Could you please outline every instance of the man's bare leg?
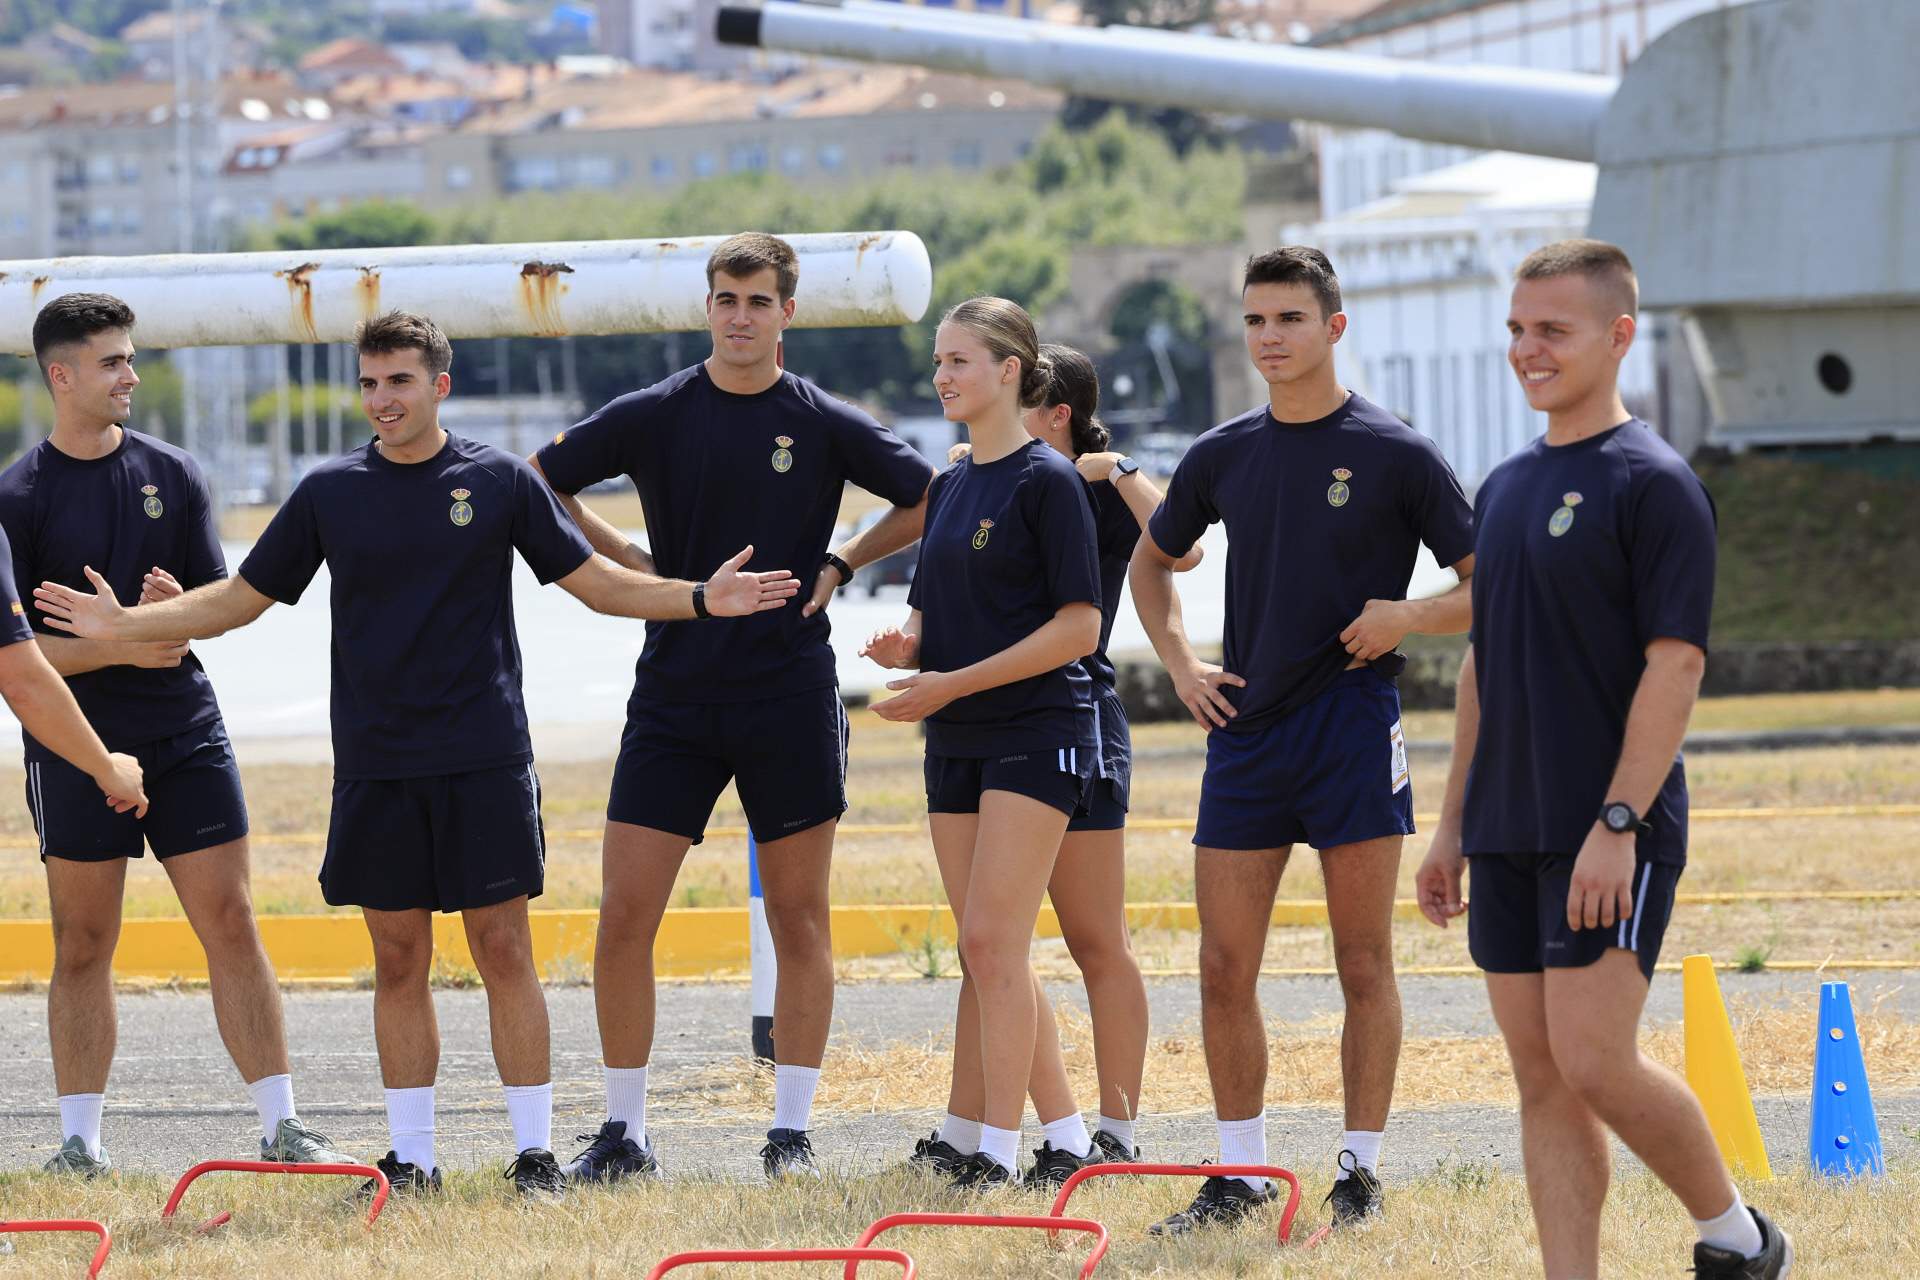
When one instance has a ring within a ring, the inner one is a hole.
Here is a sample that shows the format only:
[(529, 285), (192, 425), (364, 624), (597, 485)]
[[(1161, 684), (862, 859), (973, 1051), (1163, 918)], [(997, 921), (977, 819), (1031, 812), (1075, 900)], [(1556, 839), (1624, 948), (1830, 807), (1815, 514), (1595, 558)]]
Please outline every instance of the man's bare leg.
[(1610, 1179), (1610, 1155), (1605, 1131), (1599, 1119), (1563, 1078), (1550, 1049), (1543, 974), (1489, 974), (1486, 978), (1492, 1010), (1506, 1043), (1519, 1093), (1524, 1165), (1529, 1195), (1540, 1241), (1545, 1274), (1548, 1280), (1588, 1280), (1599, 1275), (1600, 1218)]

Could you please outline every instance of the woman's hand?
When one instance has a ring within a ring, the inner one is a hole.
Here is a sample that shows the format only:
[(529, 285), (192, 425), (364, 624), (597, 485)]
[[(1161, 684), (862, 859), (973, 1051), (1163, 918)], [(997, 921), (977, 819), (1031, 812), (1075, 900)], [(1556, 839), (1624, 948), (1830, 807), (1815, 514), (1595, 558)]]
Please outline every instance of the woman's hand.
[(887, 627), (872, 634), (856, 655), (870, 658), (880, 665), (891, 669), (912, 669), (917, 663), (920, 640), (919, 635), (894, 627)]
[(894, 697), (872, 704), (873, 711), (882, 718), (897, 723), (911, 723), (918, 722), (937, 712), (957, 697), (961, 691), (953, 687), (953, 674), (945, 672), (921, 672), (914, 675), (888, 682), (886, 689), (897, 691)]

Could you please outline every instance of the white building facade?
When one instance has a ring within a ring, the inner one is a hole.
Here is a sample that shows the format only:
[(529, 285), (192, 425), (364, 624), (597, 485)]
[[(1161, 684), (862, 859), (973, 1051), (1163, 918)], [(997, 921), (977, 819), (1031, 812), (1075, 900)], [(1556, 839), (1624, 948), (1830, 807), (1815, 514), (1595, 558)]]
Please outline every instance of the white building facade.
[[(1514, 267), (1529, 251), (1553, 240), (1586, 233), (1596, 173), (1593, 165), (1420, 142), (1379, 130), (1320, 128), (1321, 221), (1274, 229), (1275, 242), (1306, 242), (1325, 248), (1340, 274), (1350, 327), (1338, 350), (1343, 378), (1436, 440), (1470, 488), (1505, 456), (1545, 428), (1528, 407), (1507, 365), (1504, 323)], [(1391, 0), (1316, 39), (1315, 45), (1363, 54), (1452, 63), (1509, 66), (1614, 76), (1662, 32), (1694, 15), (1745, 0)], [(1628, 404), (1688, 452), (1705, 434), (1706, 409), (1676, 321), (1647, 313), (1622, 379)]]

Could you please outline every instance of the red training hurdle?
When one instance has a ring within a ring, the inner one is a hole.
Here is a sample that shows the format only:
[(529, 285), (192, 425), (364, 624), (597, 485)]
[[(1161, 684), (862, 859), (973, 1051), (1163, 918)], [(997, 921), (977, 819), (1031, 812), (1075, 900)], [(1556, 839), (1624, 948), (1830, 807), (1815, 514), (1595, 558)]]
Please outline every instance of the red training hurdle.
[(701, 1263), (819, 1261), (847, 1261), (850, 1275), (861, 1261), (891, 1262), (903, 1268), (902, 1280), (915, 1280), (916, 1271), (913, 1259), (902, 1251), (860, 1246), (856, 1248), (815, 1248), (748, 1250), (700, 1250), (677, 1253), (664, 1259), (649, 1272), (647, 1280), (658, 1280), (679, 1267)]
[(34, 1221), (0, 1221), (0, 1233), (71, 1232), (96, 1234), (99, 1240), (86, 1273), (89, 1278), (97, 1277), (108, 1258), (111, 1248), (111, 1237), (108, 1228), (100, 1222), (89, 1220), (38, 1220)]
[[(1060, 1230), (1080, 1231), (1097, 1237), (1093, 1247), (1079, 1273), (1079, 1280), (1089, 1280), (1107, 1251), (1109, 1242), (1107, 1229), (1097, 1221), (1050, 1216), (1007, 1216), (935, 1212), (904, 1212), (884, 1216), (867, 1227), (857, 1243), (857, 1247), (866, 1248), (881, 1234), (896, 1227), (925, 1225), (1039, 1229), (1047, 1231), (1050, 1239)], [(856, 1280), (856, 1264), (848, 1263), (844, 1280)]]
[[(271, 1174), (351, 1176), (373, 1180), (376, 1186), (365, 1224), (370, 1227), (378, 1217), (390, 1195), (390, 1186), (386, 1176), (373, 1166), (353, 1163), (321, 1164), (294, 1164), (275, 1162), (235, 1160), (214, 1160), (197, 1164), (184, 1173), (173, 1189), (161, 1214), (163, 1219), (173, 1218), (190, 1184), (207, 1173), (225, 1171)], [(200, 1225), (198, 1232), (205, 1233), (231, 1220), (231, 1211), (224, 1211)]]

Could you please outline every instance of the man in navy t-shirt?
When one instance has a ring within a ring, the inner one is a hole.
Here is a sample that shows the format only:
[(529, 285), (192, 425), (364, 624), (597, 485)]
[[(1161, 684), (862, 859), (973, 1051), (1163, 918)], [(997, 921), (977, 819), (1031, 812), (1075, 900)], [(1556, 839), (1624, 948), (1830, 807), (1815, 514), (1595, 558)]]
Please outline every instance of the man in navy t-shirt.
[[(29, 804), (39, 836), (55, 927), (55, 963), (49, 994), (49, 1028), (64, 1141), (48, 1168), (93, 1177), (112, 1166), (100, 1140), (103, 1097), (112, 1065), (115, 1018), (111, 973), (128, 862), (149, 848), (165, 870), (206, 953), (220, 1031), (260, 1116), (262, 1157), (294, 1163), (344, 1158), (296, 1115), (278, 984), (252, 918), (247, 817), (240, 776), (210, 680), (179, 632), (141, 642), (80, 639), (43, 629), (38, 643), (108, 747), (140, 760), (152, 804), (141, 814), (102, 806), (96, 781), (28, 727), (24, 735)], [(144, 604), (227, 577), (205, 480), (189, 454), (126, 427), (140, 378), (134, 371), (133, 314), (123, 301), (104, 294), (67, 294), (51, 300), (35, 317), (33, 344), (56, 408), (53, 433), (0, 475), (0, 520), (11, 546), (9, 568), (16, 582), (86, 587), (85, 568), (94, 566), (117, 591)]]
[[(1318, 249), (1287, 246), (1250, 259), (1242, 292), (1247, 349), (1270, 391), (1270, 403), (1198, 437), (1181, 462), (1133, 558), (1131, 578), (1138, 613), (1184, 704), (1209, 736), (1195, 837), (1205, 1036), (1224, 1163), (1265, 1163), (1266, 1029), (1255, 991), (1275, 895), (1293, 845), (1305, 842), (1320, 851), (1337, 966), (1346, 1003), (1342, 1056), (1346, 1125), (1331, 1203), (1336, 1224), (1363, 1218), (1382, 1206), (1377, 1164), (1397, 1067), (1402, 1025), (1391, 951), (1391, 913), (1402, 841), (1413, 830), (1411, 788), (1394, 677), (1405, 660), (1395, 649), (1407, 633), (1456, 633), (1468, 627), (1472, 511), (1449, 467), (1431, 441), (1338, 383), (1331, 349), (1347, 327), (1332, 266)], [(1223, 669), (1196, 657), (1181, 623), (1172, 577), (1175, 563), (1215, 521), (1226, 523), (1228, 542)], [(1190, 1208), (1159, 1225), (1165, 1234), (1240, 1217), (1278, 1191), (1261, 1179), (1211, 1179)], [(1438, 599), (1407, 601), (1406, 590), (1422, 542), (1464, 582)]]
[[(743, 541), (756, 547), (755, 562), (818, 571), (807, 605), (744, 621), (721, 634), (681, 622), (652, 623), (639, 662), (608, 803), (602, 904), (595, 956), (595, 988), (609, 1116), (593, 1143), (570, 1166), (574, 1177), (604, 1182), (656, 1170), (645, 1126), (646, 1074), (654, 1036), (653, 943), (680, 867), (730, 780), (734, 783), (754, 837), (778, 972), (774, 1019), (775, 1101), (772, 1129), (761, 1154), (768, 1177), (813, 1169), (808, 1127), (834, 999), (827, 881), (837, 821), (845, 809), (846, 716), (839, 696), (825, 604), (855, 571), (919, 538), (932, 466), (873, 419), (780, 367), (780, 335), (794, 315), (798, 265), (792, 247), (773, 236), (748, 232), (720, 243), (707, 264), (711, 357), (654, 385), (615, 400), (538, 451), (533, 460), (601, 553), (631, 567), (685, 576), (705, 574)], [(592, 485), (624, 474), (639, 489), (651, 551), (641, 550), (573, 496)], [(835, 553), (828, 549), (845, 485), (849, 480), (894, 507)]]
[[(1545, 246), (1521, 263), (1511, 300), (1509, 360), (1533, 408), (1548, 413), (1546, 433), (1495, 468), (1476, 495), (1472, 643), (1458, 682), (1455, 746), (1441, 818), (1415, 883), (1421, 911), (1438, 926), (1467, 911), (1470, 952), (1483, 970), (1519, 1085), (1527, 1180), (1548, 1275), (1598, 1275), (1600, 1218), (1608, 1184), (1608, 1127), (1685, 1203), (1701, 1234), (1693, 1257), (1697, 1276), (1762, 1280), (1787, 1274), (1792, 1244), (1766, 1217), (1746, 1207), (1729, 1179), (1700, 1104), (1679, 1077), (1639, 1054), (1637, 1028), (1685, 859), (1688, 803), (1680, 748), (1704, 668), (1714, 583), (1716, 516), (1706, 489), (1673, 449), (1623, 407), (1617, 373), (1636, 333), (1637, 283), (1625, 253), (1603, 241), (1573, 240)], [(1459, 887), (1471, 863), (1471, 912)]]
[(748, 552), (735, 553), (706, 583), (674, 582), (632, 572), (599, 559), (531, 467), (513, 454), (448, 435), (438, 424), (438, 405), (450, 389), (451, 346), (430, 319), (396, 312), (365, 322), (357, 336), (363, 404), (376, 438), (309, 471), (282, 506), (234, 578), (198, 588), (173, 601), (122, 611), (107, 582), (89, 571), (98, 595), (45, 586), (37, 594), (54, 627), (81, 635), (117, 639), (216, 635), (252, 621), (275, 602), (295, 603), (324, 562), (331, 574), (334, 789), (328, 844), (320, 879), (328, 903), (362, 907), (375, 954), (375, 1028), (395, 1145), (379, 1167), (404, 1192), (438, 1189), (433, 1149), (433, 1085), (439, 1049), (429, 985), (433, 911), (459, 912), (491, 1005), (493, 1044), (519, 1152), (508, 1173), (523, 1192), (556, 1192), (565, 1180), (552, 1153), (548, 1020), (530, 943), (527, 902), (543, 890), (544, 844), (512, 609), (512, 558), (516, 550), (543, 583), (556, 582), (597, 611), (633, 617), (701, 617), (778, 608), (799, 589), (790, 573), (741, 573)]

